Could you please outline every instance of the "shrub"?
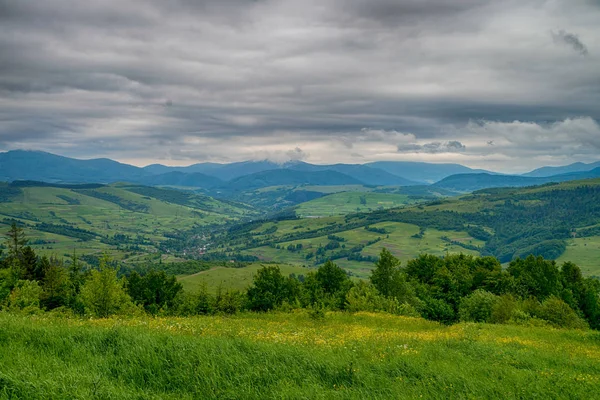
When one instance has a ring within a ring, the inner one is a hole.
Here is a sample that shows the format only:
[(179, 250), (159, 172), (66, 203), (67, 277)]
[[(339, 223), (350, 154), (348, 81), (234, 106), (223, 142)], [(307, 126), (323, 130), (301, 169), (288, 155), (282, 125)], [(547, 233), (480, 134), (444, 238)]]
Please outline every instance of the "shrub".
[(498, 300), (498, 296), (484, 290), (479, 289), (469, 295), (461, 300), (459, 308), (460, 321), (479, 322), (489, 322), (491, 319), (494, 306)]
[(350, 289), (346, 296), (346, 310), (351, 312), (368, 311), (375, 311), (379, 309), (382, 300), (374, 286), (362, 281), (361, 281)]
[(562, 300), (553, 296), (544, 301), (540, 310), (539, 317), (547, 321), (552, 325), (556, 327), (572, 328), (577, 329), (586, 329), (588, 326), (586, 322), (580, 317), (577, 314), (571, 307)]
[(442, 300), (430, 297), (424, 300), (424, 306), (421, 314), (424, 318), (448, 324), (452, 323), (456, 321), (456, 314), (452, 306), (446, 302)]
[(42, 294), (42, 289), (36, 281), (22, 280), (17, 283), (17, 284), (9, 296), (9, 309), (12, 311), (22, 311), (28, 313), (40, 312), (40, 298)]
[(499, 296), (496, 301), (492, 308), (491, 318), (490, 318), (489, 322), (494, 323), (500, 323), (500, 324), (509, 322), (515, 315), (517, 311), (524, 313), (517, 308), (518, 304), (516, 300), (513, 296), (509, 294), (504, 294), (506, 295)]
[(245, 294), (237, 290), (225, 290), (224, 292), (220, 286), (217, 290), (217, 293), (214, 299), (214, 308), (215, 312), (227, 314), (235, 314), (240, 311), (244, 309), (246, 305), (246, 298)]

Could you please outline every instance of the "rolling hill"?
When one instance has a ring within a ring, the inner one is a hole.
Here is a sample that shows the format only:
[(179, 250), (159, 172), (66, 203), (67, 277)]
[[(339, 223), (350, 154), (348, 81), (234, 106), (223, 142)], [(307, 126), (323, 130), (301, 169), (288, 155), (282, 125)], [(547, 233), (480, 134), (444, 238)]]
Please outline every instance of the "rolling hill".
[[(0, 232), (7, 232), (10, 224), (14, 222), (24, 227), (26, 233), (36, 252), (61, 256), (72, 253), (74, 249), (80, 254), (92, 254), (111, 249), (117, 258), (136, 258), (141, 254), (177, 251), (168, 245), (179, 232), (197, 230), (199, 235), (205, 227), (222, 224), (254, 214), (254, 210), (244, 205), (216, 200), (210, 197), (191, 193), (131, 184), (105, 184), (65, 185), (22, 181), (10, 184), (0, 183)], [(187, 255), (200, 250), (187, 249)], [(201, 249), (201, 235), (196, 241)]]
[(585, 164), (580, 162), (571, 164), (566, 166), (550, 167), (550, 166), (539, 168), (527, 173), (523, 174), (523, 176), (534, 177), (545, 177), (564, 174), (590, 171), (596, 168), (600, 167), (600, 161), (598, 162)]
[(345, 185), (364, 184), (359, 180), (339, 172), (327, 170), (310, 172), (285, 169), (279, 169), (277, 170), (270, 170), (243, 176), (232, 180), (223, 186), (223, 189), (240, 191), (243, 190), (249, 190), (266, 187), (286, 185)]
[(576, 172), (564, 174), (541, 177), (533, 177), (509, 175), (494, 175), (485, 173), (477, 174), (463, 174), (453, 175), (443, 179), (432, 186), (436, 187), (465, 193), (488, 188), (501, 187), (522, 187), (538, 185), (554, 182), (562, 182), (585, 179), (590, 179), (600, 177), (600, 167), (589, 171)]
[[(593, 179), (522, 188), (490, 188), (457, 198), (440, 199), (407, 207), (319, 218), (292, 218), (254, 222), (229, 229), (216, 239), (216, 243), (237, 253), (255, 256), (262, 260), (303, 265), (317, 265), (330, 258), (357, 276), (367, 276), (375, 259), (382, 247), (386, 247), (404, 262), (424, 252), (437, 255), (460, 252), (494, 256), (504, 263), (529, 254), (541, 255), (550, 259), (563, 259), (565, 253), (589, 275), (600, 275), (600, 267), (597, 262), (600, 256), (600, 179)], [(326, 196), (300, 206), (300, 214), (310, 216), (310, 203), (316, 207)], [(348, 200), (348, 192), (336, 195)], [(361, 192), (351, 194), (360, 199)]]
[(70, 183), (111, 183), (117, 181), (130, 181), (135, 182), (149, 174), (137, 167), (121, 163), (108, 159), (80, 160), (37, 151), (14, 150), (0, 154), (0, 181), (27, 180)]
[(403, 177), (414, 182), (427, 183), (433, 183), (452, 175), (459, 174), (482, 173), (490, 173), (489, 171), (474, 169), (458, 164), (453, 164), (449, 163), (441, 164), (418, 162), (388, 161), (379, 161), (365, 164), (366, 166), (383, 170), (394, 175)]

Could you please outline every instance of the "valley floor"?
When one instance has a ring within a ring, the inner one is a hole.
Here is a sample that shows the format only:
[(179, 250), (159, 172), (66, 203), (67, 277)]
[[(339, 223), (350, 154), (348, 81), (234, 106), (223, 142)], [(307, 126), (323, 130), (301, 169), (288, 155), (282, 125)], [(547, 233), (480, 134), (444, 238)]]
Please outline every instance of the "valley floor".
[(421, 319), (369, 313), (327, 313), (324, 319), (311, 319), (305, 311), (289, 313), (245, 314), (228, 317), (97, 319), (71, 319), (49, 315), (23, 316), (0, 313), (0, 398), (47, 399), (79, 398), (168, 399), (216, 398), (223, 399), (310, 398), (330, 399), (469, 398), (514, 398), (591, 399), (600, 397), (600, 334), (596, 331), (557, 330), (543, 327), (473, 324), (441, 325)]

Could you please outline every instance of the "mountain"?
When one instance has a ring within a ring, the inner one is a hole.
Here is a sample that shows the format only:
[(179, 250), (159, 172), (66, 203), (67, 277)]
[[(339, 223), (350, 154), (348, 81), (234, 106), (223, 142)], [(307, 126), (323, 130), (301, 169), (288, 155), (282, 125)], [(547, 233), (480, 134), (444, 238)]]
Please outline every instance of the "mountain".
[(143, 167), (144, 170), (152, 174), (164, 174), (170, 172), (197, 173), (202, 173), (210, 175), (209, 172), (219, 169), (227, 164), (212, 163), (206, 162), (208, 163), (199, 163), (188, 166), (180, 166), (182, 167), (174, 166), (167, 166), (160, 164), (154, 164)]
[(275, 169), (256, 173), (244, 176), (234, 179), (223, 186), (223, 189), (230, 190), (248, 190), (271, 186), (292, 185), (300, 185), (304, 184), (311, 185), (360, 185), (364, 183), (357, 179), (335, 171), (325, 170), (327, 171), (301, 171), (286, 169)]
[(591, 171), (596, 168), (600, 167), (600, 161), (596, 162), (587, 164), (579, 162), (571, 164), (566, 166), (550, 167), (544, 167), (536, 169), (523, 175), (523, 176), (534, 177), (545, 177), (562, 174)]
[[(247, 161), (228, 164), (212, 164), (204, 167), (204, 169), (196, 171), (218, 178), (224, 181), (229, 181), (243, 176), (270, 170), (280, 169), (282, 165), (265, 160), (263, 161)], [(196, 168), (198, 168), (199, 164), (196, 164)]]
[(418, 183), (390, 173), (384, 170), (363, 165), (357, 164), (316, 165), (300, 162), (302, 163), (291, 163), (285, 166), (289, 169), (301, 171), (327, 171), (325, 170), (335, 171), (352, 177), (359, 180), (368, 185), (387, 186), (405, 186), (418, 185)]
[(383, 170), (389, 173), (406, 179), (411, 181), (423, 183), (433, 183), (452, 175), (458, 174), (481, 173), (486, 173), (495, 174), (492, 172), (478, 169), (474, 169), (458, 164), (444, 163), (446, 164), (438, 164), (419, 162), (387, 161), (371, 162), (363, 165)]
[(572, 173), (555, 175), (546, 177), (530, 177), (510, 175), (494, 175), (485, 173), (477, 174), (460, 174), (449, 176), (434, 184), (433, 186), (450, 190), (454, 190), (464, 192), (471, 192), (477, 190), (496, 187), (521, 187), (539, 185), (554, 182), (563, 182), (575, 180), (588, 179), (600, 177), (600, 167), (589, 171), (578, 172)]
[(138, 167), (120, 163), (109, 159), (100, 159), (82, 160), (65, 157), (39, 151), (14, 150), (0, 154), (0, 181), (27, 180), (33, 180), (51, 182), (82, 183), (108, 183), (120, 180), (125, 181), (137, 181), (148, 174)]
[(147, 177), (140, 180), (141, 183), (154, 186), (176, 186), (189, 187), (204, 188), (209, 189), (223, 185), (223, 181), (215, 177), (201, 173), (187, 173), (176, 171), (155, 175)]

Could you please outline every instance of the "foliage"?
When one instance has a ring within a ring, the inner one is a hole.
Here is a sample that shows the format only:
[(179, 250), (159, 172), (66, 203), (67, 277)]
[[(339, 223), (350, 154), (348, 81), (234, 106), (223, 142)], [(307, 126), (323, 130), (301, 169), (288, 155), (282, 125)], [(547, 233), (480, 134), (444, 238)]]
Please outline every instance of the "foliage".
[(293, 302), (298, 295), (298, 283), (292, 278), (287, 278), (282, 275), (279, 267), (275, 266), (265, 266), (258, 270), (253, 281), (253, 285), (249, 288), (247, 293), (250, 309), (257, 311), (267, 311), (280, 306), (284, 301)]
[(127, 292), (133, 301), (137, 304), (143, 306), (146, 311), (152, 314), (156, 314), (162, 309), (171, 309), (175, 307), (175, 298), (182, 289), (182, 285), (176, 281), (175, 276), (169, 276), (163, 271), (151, 271), (142, 276), (134, 272), (127, 278), (126, 285)]
[(124, 290), (123, 281), (117, 278), (117, 271), (109, 266), (110, 260), (106, 255), (101, 261), (99, 270), (92, 270), (89, 277), (82, 286), (80, 295), (81, 301), (85, 308), (90, 314), (101, 318), (131, 310), (131, 299)]
[(18, 282), (12, 291), (9, 298), (9, 310), (14, 311), (21, 311), (30, 313), (33, 312), (40, 311), (40, 298), (42, 293), (42, 289), (36, 281), (23, 280)]
[(490, 322), (495, 306), (498, 301), (498, 296), (484, 290), (478, 289), (471, 294), (463, 298), (460, 303), (459, 312), (460, 320), (467, 322)]
[(575, 311), (567, 304), (562, 300), (553, 296), (544, 301), (537, 316), (549, 322), (554, 326), (558, 327), (567, 328), (586, 329), (587, 325), (585, 321), (577, 315)]

